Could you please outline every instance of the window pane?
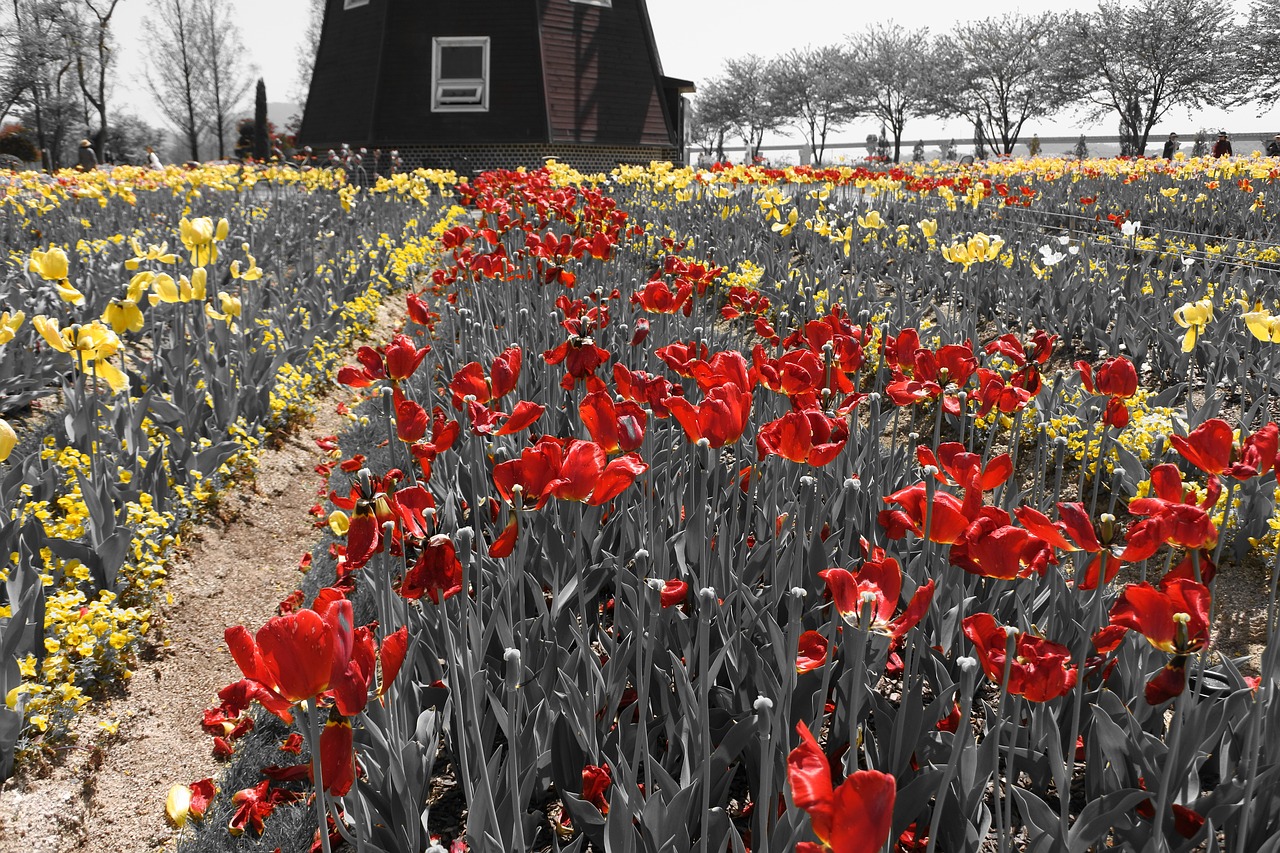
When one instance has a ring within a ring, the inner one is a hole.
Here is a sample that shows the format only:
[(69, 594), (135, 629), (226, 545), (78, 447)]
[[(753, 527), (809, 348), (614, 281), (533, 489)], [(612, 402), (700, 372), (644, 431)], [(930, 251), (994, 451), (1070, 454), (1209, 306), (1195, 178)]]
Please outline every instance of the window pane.
[(483, 77), (483, 56), (484, 48), (478, 44), (467, 46), (440, 46), (440, 79), (444, 80), (453, 79), (479, 79)]

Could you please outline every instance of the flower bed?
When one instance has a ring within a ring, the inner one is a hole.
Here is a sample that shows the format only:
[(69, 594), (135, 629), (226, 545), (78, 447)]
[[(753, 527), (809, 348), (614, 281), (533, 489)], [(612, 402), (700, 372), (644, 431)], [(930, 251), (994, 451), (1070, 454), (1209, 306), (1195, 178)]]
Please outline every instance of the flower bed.
[(362, 350), (337, 378), (372, 394), (359, 427), (340, 439), (329, 496), (332, 540), (316, 550), (306, 592), (288, 597), (266, 626), (230, 627), (225, 639), (245, 678), (225, 689), (203, 724), (236, 759), (225, 778), (174, 791), (174, 819), (205, 816), (185, 849), (427, 849), (436, 843), (480, 850), (573, 849), (837, 850), (1127, 847), (1188, 850), (1209, 842), (1253, 850), (1280, 835), (1273, 789), (1275, 584), (1255, 590), (1264, 654), (1234, 657), (1214, 648), (1217, 579), (1273, 556), (1277, 449), (1274, 310), (1280, 280), (1261, 242), (1271, 218), (1256, 196), (1272, 178), (1271, 161), (1034, 163), (931, 171), (620, 170), (608, 182), (552, 170), (488, 174), (457, 190), (475, 219), (445, 224), (430, 296), (410, 297), (408, 334)]
[[(426, 172), (402, 186), (373, 191), (366, 206), (334, 197), (340, 174), (246, 173), (220, 169), (165, 174), (119, 170), (11, 186), (0, 227), (50, 239), (87, 232), (88, 236), (14, 254), (0, 288), (5, 312), (3, 400), (16, 406), (45, 393), (50, 378), (60, 378), (63, 410), (44, 428), (31, 419), (32, 433), (10, 461), (0, 492), (6, 522), (0, 540), (8, 559), (0, 636), (5, 651), (0, 766), (7, 774), (15, 754), (31, 758), (61, 744), (89, 698), (129, 677), (140, 648), (151, 641), (151, 610), (184, 527), (234, 481), (250, 477), (262, 437), (303, 417), (353, 341), (369, 329), (386, 294), (412, 280), (427, 232), (419, 232), (414, 216), (431, 216), (440, 199)], [(95, 221), (84, 218), (84, 199), (94, 199)], [(223, 217), (195, 217), (192, 204)]]

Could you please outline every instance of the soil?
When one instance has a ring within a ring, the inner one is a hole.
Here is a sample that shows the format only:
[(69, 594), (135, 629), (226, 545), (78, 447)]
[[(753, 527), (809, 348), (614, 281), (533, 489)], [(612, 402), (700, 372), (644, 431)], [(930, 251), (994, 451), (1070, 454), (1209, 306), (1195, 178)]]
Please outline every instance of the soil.
[[(315, 439), (340, 433), (347, 422), (336, 410), (347, 389), (335, 388), (316, 403), (316, 415), (310, 424), (276, 437), (275, 446), (262, 451), (256, 478), (222, 495), (216, 514), (185, 536), (186, 549), (170, 568), (166, 588), (172, 604), (159, 604), (155, 621), (166, 643), (144, 654), (126, 688), (119, 695), (81, 718), (78, 742), (40, 778), (31, 773), (12, 779), (0, 790), (0, 850), (33, 853), (120, 853), (174, 849), (179, 832), (168, 824), (163, 810), (170, 786), (218, 776), (222, 767), (212, 755), (212, 739), (199, 728), (203, 710), (217, 704), (216, 691), (241, 677), (222, 640), (226, 626), (242, 624), (253, 630), (275, 614), (277, 604), (300, 584), (299, 560), (319, 538), (309, 509), (318, 502), (316, 465), (328, 460)], [(404, 301), (394, 294), (385, 304), (373, 337), (385, 340), (403, 321)], [(118, 734), (105, 739), (98, 723), (117, 721)]]

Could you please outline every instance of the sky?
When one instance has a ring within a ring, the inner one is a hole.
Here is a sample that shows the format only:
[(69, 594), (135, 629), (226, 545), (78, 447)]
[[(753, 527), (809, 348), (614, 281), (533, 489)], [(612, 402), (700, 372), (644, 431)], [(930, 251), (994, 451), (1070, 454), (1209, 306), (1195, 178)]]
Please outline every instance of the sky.
[[(934, 33), (944, 32), (959, 20), (1052, 8), (1060, 11), (1093, 9), (1097, 0), (986, 0), (979, 8), (950, 0), (919, 0), (901, 7), (890, 3), (856, 4), (843, 0), (711, 0), (647, 0), (665, 74), (698, 82), (716, 74), (726, 59), (752, 52), (768, 57), (799, 47), (832, 43), (869, 22), (893, 19), (910, 27), (928, 26)], [(265, 81), (270, 102), (291, 101), (296, 90), (297, 53), (311, 0), (224, 0), (233, 7), (244, 41), (246, 56)], [(115, 97), (131, 111), (154, 124), (162, 124), (145, 87), (146, 46), (141, 27), (148, 10), (148, 0), (121, 0), (116, 25), (121, 51), (121, 81)], [(1206, 110), (1193, 114), (1175, 109), (1156, 128), (1152, 138), (1162, 137), (1173, 129), (1187, 139), (1199, 128), (1227, 127), (1236, 138), (1268, 136), (1280, 131), (1280, 109), (1258, 116), (1254, 107), (1232, 111)], [(1081, 134), (1110, 135), (1117, 133), (1115, 120), (1087, 124), (1078, 114), (1067, 114), (1026, 126), (1025, 135), (1062, 136)], [(905, 138), (971, 138), (971, 128), (957, 120), (920, 119), (907, 122)], [(835, 133), (839, 141), (856, 142), (880, 128), (873, 120), (862, 119)], [(1231, 0), (1238, 10), (1246, 9), (1248, 0)], [(472, 0), (443, 0), (447, 2), (476, 2)], [(784, 141), (777, 137), (765, 143)]]

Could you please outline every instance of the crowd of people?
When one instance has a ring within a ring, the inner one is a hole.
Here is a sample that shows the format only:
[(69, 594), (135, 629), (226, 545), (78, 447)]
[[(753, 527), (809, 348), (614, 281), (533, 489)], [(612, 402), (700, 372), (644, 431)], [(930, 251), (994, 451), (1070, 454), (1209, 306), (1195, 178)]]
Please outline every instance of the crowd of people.
[[(1227, 131), (1224, 129), (1219, 131), (1211, 151), (1212, 156), (1217, 157), (1232, 156), (1234, 153), (1231, 140)], [(1181, 146), (1177, 133), (1171, 132), (1164, 144), (1162, 154), (1163, 159), (1172, 159)], [(1267, 156), (1280, 157), (1280, 134), (1276, 134), (1271, 140), (1266, 143), (1265, 152)]]

